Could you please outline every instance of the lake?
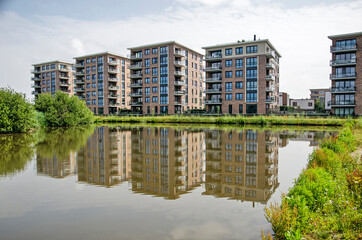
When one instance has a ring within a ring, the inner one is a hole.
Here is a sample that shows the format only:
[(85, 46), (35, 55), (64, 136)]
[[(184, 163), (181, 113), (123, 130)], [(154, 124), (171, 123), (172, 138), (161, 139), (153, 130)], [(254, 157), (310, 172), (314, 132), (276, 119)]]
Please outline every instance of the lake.
[(263, 208), (273, 202), (280, 202), (280, 196), (288, 190), (307, 163), (309, 155), (323, 138), (334, 133), (332, 129), (264, 129), (253, 127), (232, 127), (220, 128), (213, 126), (194, 126), (109, 125), (67, 129), (41, 130), (32, 134), (0, 135), (0, 239), (260, 239), (261, 230), (271, 231), (270, 224), (265, 220)]

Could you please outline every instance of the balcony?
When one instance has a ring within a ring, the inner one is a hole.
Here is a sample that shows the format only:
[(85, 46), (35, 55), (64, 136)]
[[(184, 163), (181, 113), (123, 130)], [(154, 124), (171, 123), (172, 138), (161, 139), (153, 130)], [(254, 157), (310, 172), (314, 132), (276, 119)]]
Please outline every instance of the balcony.
[(273, 97), (267, 97), (266, 99), (266, 103), (274, 103), (275, 102), (275, 98)]
[(34, 81), (41, 81), (41, 78), (39, 77), (32, 77), (31, 80)]
[(138, 73), (134, 74), (132, 74), (131, 73), (130, 78), (142, 78), (142, 73)]
[(59, 86), (65, 87), (69, 87), (71, 85), (67, 82), (61, 82), (60, 81)]
[(185, 67), (186, 66), (186, 62), (184, 61), (175, 61), (174, 64), (176, 67)]
[(266, 63), (266, 68), (269, 69), (275, 69), (276, 67), (274, 63)]
[(350, 100), (348, 101), (344, 101), (332, 102), (331, 106), (334, 107), (340, 107), (338, 106), (346, 107), (350, 107), (355, 106), (355, 102), (354, 100)]
[(108, 71), (110, 73), (116, 74), (120, 72), (119, 69), (115, 68), (109, 68)]
[(59, 75), (59, 79), (69, 79), (69, 76), (67, 75)]
[(275, 86), (273, 85), (266, 87), (266, 91), (269, 92), (274, 92), (275, 90)]
[(108, 98), (111, 99), (116, 99), (120, 97), (120, 95), (118, 94), (112, 94), (108, 95)]
[(275, 81), (275, 75), (271, 74), (270, 75), (266, 75), (266, 80), (269, 81)]
[(330, 66), (334, 67), (335, 66), (340, 66), (351, 65), (355, 65), (356, 63), (356, 59), (354, 58), (355, 59), (351, 59), (337, 60), (331, 60), (330, 62)]
[(221, 93), (222, 92), (222, 88), (209, 88), (205, 90), (205, 93)]
[(356, 88), (354, 87), (341, 87), (337, 88), (331, 88), (331, 92), (334, 93), (342, 93), (351, 92), (355, 92), (356, 90)]
[(357, 45), (347, 45), (345, 46), (338, 46), (340, 47), (332, 46), (331, 45), (330, 50), (332, 53), (341, 52), (356, 51), (357, 49)]
[(120, 103), (119, 102), (115, 102), (115, 103), (110, 102), (109, 105), (109, 107), (119, 107), (120, 105)]
[(75, 88), (75, 90), (74, 88), (75, 92), (85, 92), (85, 88)]
[(174, 94), (176, 96), (180, 96), (185, 95), (185, 90), (177, 90), (179, 91), (175, 91)]
[(32, 91), (32, 95), (38, 95), (42, 93), (39, 91)]
[(176, 76), (186, 76), (186, 75), (185, 71), (175, 71), (174, 74)]
[(85, 100), (85, 96), (84, 96), (81, 95), (77, 97), (81, 100)]
[(109, 77), (108, 80), (110, 82), (116, 82), (120, 81), (120, 78), (118, 77)]
[(184, 51), (179, 50), (175, 50), (175, 56), (180, 57), (185, 57), (186, 56), (186, 52)]
[(205, 104), (222, 104), (222, 100), (220, 99), (208, 99), (210, 100), (205, 100)]
[(205, 61), (213, 61), (220, 60), (222, 59), (222, 55), (220, 52), (219, 54), (215, 54), (207, 55), (205, 57)]
[(78, 76), (84, 76), (84, 71), (76, 71), (75, 75)]
[(271, 51), (264, 54), (266, 54), (266, 57), (271, 58), (275, 58), (276, 56), (275, 51)]
[(186, 84), (182, 81), (175, 81), (174, 85), (177, 86), (183, 86)]
[(141, 62), (139, 63), (137, 63), (129, 66), (129, 69), (133, 70), (132, 69), (134, 70), (135, 69), (142, 69), (143, 65)]
[(30, 71), (32, 72), (30, 73), (36, 74), (41, 73), (41, 70), (39, 69), (34, 69)]
[(32, 84), (31, 87), (34, 88), (41, 88), (41, 85), (39, 84)]
[(111, 84), (108, 88), (108, 90), (115, 91), (120, 89), (120, 86), (112, 85)]
[(180, 101), (176, 101), (175, 100), (174, 105), (182, 105), (182, 102)]
[(131, 55), (130, 59), (133, 60), (142, 59), (142, 54), (135, 54)]
[(109, 59), (108, 64), (111, 65), (118, 65), (119, 63), (119, 59), (118, 61), (116, 60)]
[(134, 82), (129, 85), (131, 88), (141, 88), (142, 86), (142, 81), (136, 81), (138, 82)]
[(222, 71), (222, 66), (220, 65), (221, 66), (217, 66), (205, 67), (204, 71), (207, 72), (218, 72)]
[(143, 96), (143, 92), (142, 91), (138, 91), (136, 92), (132, 92), (128, 95), (131, 97), (142, 97)]
[(76, 69), (77, 68), (84, 68), (84, 63), (79, 63), (74, 65)]
[(339, 74), (335, 75), (331, 74), (330, 77), (331, 80), (346, 79), (355, 79), (356, 77), (356, 73), (349, 73), (345, 74)]
[(143, 105), (142, 101), (131, 101), (130, 100), (129, 105), (134, 106), (142, 106)]
[(75, 80), (75, 83), (78, 84), (84, 84), (85, 82), (85, 80), (83, 79), (79, 79)]
[(210, 78), (206, 78), (205, 81), (207, 83), (221, 83), (222, 82), (222, 78), (220, 77), (214, 77)]

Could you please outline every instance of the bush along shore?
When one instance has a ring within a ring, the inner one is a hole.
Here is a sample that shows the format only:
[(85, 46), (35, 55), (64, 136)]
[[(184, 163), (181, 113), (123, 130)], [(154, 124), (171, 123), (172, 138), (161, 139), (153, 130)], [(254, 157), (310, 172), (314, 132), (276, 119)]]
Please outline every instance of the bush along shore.
[(118, 123), (122, 122), (141, 123), (186, 123), (209, 124), (237, 124), (242, 125), (246, 124), (267, 125), (276, 125), (315, 126), (342, 126), (348, 122), (354, 123), (358, 121), (358, 119), (346, 118), (331, 117), (319, 118), (302, 116), (246, 116), (242, 115), (232, 116), (194, 116), (172, 115), (166, 116), (96, 116), (94, 120), (99, 123)]
[[(317, 149), (311, 155), (307, 167), (300, 175), (287, 195), (283, 195), (281, 204), (273, 204), (265, 208), (265, 215), (267, 220), (271, 223), (273, 232), (274, 239), (362, 239), (362, 166), (360, 157), (354, 157), (354, 152), (359, 144), (354, 136), (352, 124), (346, 124), (342, 132), (338, 135), (325, 139)], [(262, 239), (272, 239), (271, 232), (267, 236), (262, 232)]]

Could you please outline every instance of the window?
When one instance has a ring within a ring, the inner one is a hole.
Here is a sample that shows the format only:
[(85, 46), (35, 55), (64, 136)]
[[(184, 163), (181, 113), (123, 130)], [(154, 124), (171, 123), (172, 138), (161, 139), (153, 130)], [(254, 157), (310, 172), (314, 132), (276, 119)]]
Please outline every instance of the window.
[(236, 100), (243, 100), (243, 93), (236, 93)]
[(158, 75), (158, 68), (156, 67), (154, 68), (152, 68), (152, 75)]
[(87, 75), (86, 78), (86, 80), (90, 80), (90, 75)]
[(243, 82), (236, 82), (235, 88), (238, 89), (242, 89), (243, 87)]
[(97, 62), (99, 63), (103, 63), (103, 57), (97, 57)]
[(158, 49), (156, 48), (152, 48), (152, 54), (157, 54), (158, 53)]
[(225, 49), (225, 55), (227, 56), (232, 55), (232, 48), (227, 48), (229, 49)]
[(167, 75), (168, 73), (168, 67), (160, 67), (160, 74), (163, 75)]
[(96, 88), (96, 83), (92, 83), (92, 88)]
[(150, 68), (146, 68), (145, 70), (145, 74), (150, 74)]
[(239, 47), (235, 48), (235, 53), (236, 55), (243, 54), (243, 47)]
[(46, 70), (49, 70), (49, 65), (46, 65)]
[(225, 74), (225, 78), (232, 78), (232, 71), (226, 71)]
[(148, 87), (146, 88), (145, 89), (145, 95), (150, 95), (150, 88)]
[(243, 112), (243, 105), (241, 104), (239, 104), (239, 114), (242, 114)]
[(246, 72), (247, 70), (246, 78), (249, 79), (256, 79), (257, 77), (257, 69), (247, 69)]
[(231, 172), (232, 170), (232, 166), (230, 165), (226, 165), (225, 168), (226, 173), (227, 172)]
[(87, 67), (86, 69), (86, 73), (90, 73), (90, 67)]
[(51, 64), (51, 69), (55, 69), (55, 64)]
[(87, 100), (86, 103), (88, 105), (90, 105), (91, 101), (92, 100)]
[(312, 102), (308, 102), (308, 106), (311, 107), (312, 106)]
[(256, 91), (257, 89), (257, 81), (249, 81), (246, 83), (247, 87), (246, 85), (246, 90), (251, 91)]
[(246, 60), (247, 64), (246, 62), (246, 67), (257, 67), (257, 58), (255, 57), (253, 58), (247, 58)]
[(145, 78), (145, 84), (149, 84), (150, 82), (150, 78)]
[(166, 86), (161, 86), (160, 89), (160, 94), (168, 94), (168, 87)]
[(158, 87), (152, 87), (152, 93), (157, 93), (158, 91)]
[(158, 60), (157, 56), (156, 58), (152, 58), (152, 64), (157, 64)]
[(96, 66), (92, 66), (92, 71), (96, 71)]
[(150, 97), (145, 97), (145, 103), (150, 103)]
[(166, 76), (161, 76), (160, 80), (160, 84), (168, 84), (168, 77)]
[(243, 77), (243, 70), (236, 70), (235, 75), (237, 77)]
[(87, 83), (86, 86), (86, 88), (90, 88), (90, 83)]
[(96, 91), (92, 91), (92, 96), (96, 96)]
[(145, 55), (150, 55), (150, 49), (145, 49), (144, 52)]
[[(160, 99), (160, 104), (168, 104), (168, 97), (166, 96), (161, 96)], [(162, 108), (161, 106), (161, 110), (162, 112)]]
[(257, 53), (258, 51), (257, 45), (253, 46), (248, 46), (246, 47), (246, 51), (247, 55), (249, 53)]
[(168, 57), (166, 56), (162, 56), (164, 57), (160, 57), (160, 64), (162, 65), (163, 64), (167, 64), (168, 63), (167, 60), (168, 62)]
[(149, 67), (150, 65), (150, 59), (145, 59), (145, 67)]
[(232, 83), (231, 82), (227, 82), (226, 84), (225, 82), (225, 91), (227, 92), (231, 92), (232, 90)]
[(92, 99), (92, 104), (95, 105), (96, 105), (96, 99)]
[(153, 96), (152, 98), (152, 102), (157, 103), (158, 101), (158, 97), (157, 96)]
[(96, 63), (96, 58), (95, 57), (91, 59), (92, 64), (93, 63)]
[(92, 74), (92, 81), (96, 81), (96, 75), (94, 74)]
[(236, 68), (242, 68), (243, 66), (243, 59), (236, 59), (235, 62)]
[(87, 60), (86, 58), (86, 63), (89, 64), (90, 62), (90, 58), (88, 58)]
[(229, 94), (225, 94), (225, 98), (227, 101), (232, 100), (232, 95), (230, 92)]
[(257, 93), (247, 93), (247, 100), (246, 98), (247, 102), (256, 102), (257, 100)]
[(158, 82), (158, 78), (157, 77), (153, 77), (152, 79), (152, 83), (157, 83)]
[(226, 60), (225, 62), (225, 66), (228, 67), (232, 67), (232, 60)]

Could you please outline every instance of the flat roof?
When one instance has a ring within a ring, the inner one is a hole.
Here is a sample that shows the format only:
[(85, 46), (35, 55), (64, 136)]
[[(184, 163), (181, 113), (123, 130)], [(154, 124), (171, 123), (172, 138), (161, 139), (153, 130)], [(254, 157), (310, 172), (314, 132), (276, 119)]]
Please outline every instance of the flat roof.
[(75, 59), (77, 59), (89, 57), (99, 56), (104, 55), (108, 55), (106, 54), (117, 56), (122, 58), (126, 58), (126, 59), (128, 58), (119, 54), (114, 53), (106, 51), (106, 52), (95, 53), (93, 54), (89, 54), (77, 57), (72, 58)]
[(348, 37), (362, 36), (362, 32), (356, 32), (352, 33), (350, 33), (335, 35), (331, 35), (327, 37), (330, 39), (334, 39)]
[(70, 62), (61, 60), (52, 60), (54, 61), (50, 61), (34, 64), (31, 65), (34, 66), (47, 64), (56, 63), (63, 63), (72, 65), (74, 63)]
[(240, 41), (240, 40), (236, 42), (228, 43), (216, 44), (216, 45), (201, 47), (204, 49), (220, 48), (222, 47), (237, 46), (244, 45), (256, 43), (262, 43), (264, 42), (271, 46), (276, 53), (277, 53), (278, 57), (281, 57), (281, 55), (276, 49), (271, 42), (267, 39), (258, 39), (260, 40)]
[(175, 41), (167, 41), (165, 42), (160, 42), (151, 44), (143, 45), (140, 46), (127, 48), (129, 50), (136, 50), (146, 48), (156, 47), (162, 45), (168, 45), (173, 44), (178, 45), (182, 47), (192, 51), (203, 56), (204, 55), (200, 53), (195, 50), (192, 49), (186, 46)]
[(329, 91), (331, 89), (327, 88), (318, 88), (314, 89), (309, 89), (310, 91), (317, 90), (328, 90)]

